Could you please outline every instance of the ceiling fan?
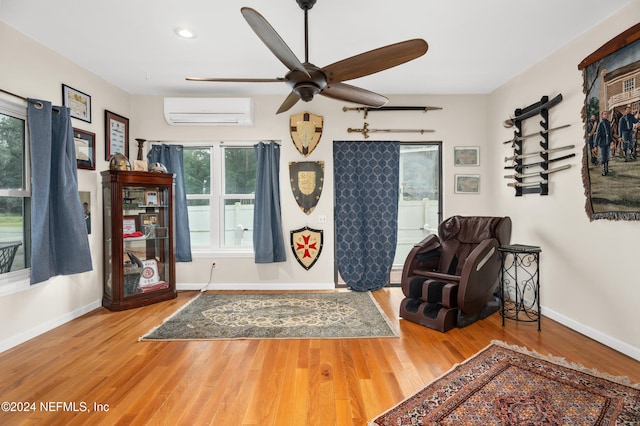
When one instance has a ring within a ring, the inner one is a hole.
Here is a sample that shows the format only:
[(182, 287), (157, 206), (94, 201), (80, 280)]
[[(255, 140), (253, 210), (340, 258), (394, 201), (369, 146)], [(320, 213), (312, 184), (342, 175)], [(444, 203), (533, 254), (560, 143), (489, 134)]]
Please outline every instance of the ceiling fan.
[(228, 82), (285, 82), (293, 89), (278, 110), (278, 114), (287, 111), (301, 99), (306, 102), (310, 101), (318, 94), (331, 98), (372, 107), (380, 107), (388, 102), (388, 98), (379, 94), (341, 82), (380, 72), (425, 55), (429, 45), (423, 39), (412, 39), (365, 52), (320, 68), (308, 61), (308, 12), (315, 4), (317, 0), (295, 0), (304, 12), (305, 26), (305, 62), (301, 62), (278, 34), (262, 15), (252, 8), (246, 7), (241, 8), (241, 13), (257, 35), (272, 52), (290, 71), (283, 77), (273, 78), (217, 78), (187, 77), (191, 81)]

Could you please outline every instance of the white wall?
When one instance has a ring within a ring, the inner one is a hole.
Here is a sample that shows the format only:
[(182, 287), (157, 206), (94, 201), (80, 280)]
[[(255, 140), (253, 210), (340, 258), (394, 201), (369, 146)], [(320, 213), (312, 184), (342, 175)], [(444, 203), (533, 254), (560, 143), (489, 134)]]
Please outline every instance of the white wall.
[[(542, 299), (543, 313), (640, 360), (640, 335), (632, 328), (637, 321), (636, 311), (640, 295), (639, 279), (634, 271), (634, 241), (640, 240), (640, 228), (637, 222), (589, 221), (585, 213), (579, 159), (574, 159), (572, 169), (551, 176), (550, 196), (528, 195), (516, 198), (513, 189), (506, 187), (503, 157), (510, 154), (509, 147), (499, 143), (513, 135), (500, 124), (515, 108), (529, 105), (544, 95), (564, 94), (564, 101), (552, 110), (551, 125), (569, 123), (573, 125), (551, 137), (552, 145), (583, 144), (580, 114), (583, 99), (581, 74), (577, 70), (577, 63), (606, 41), (635, 23), (633, 16), (640, 16), (639, 4), (635, 2), (602, 25), (588, 33), (490, 95), (456, 96), (391, 96), (391, 104), (442, 106), (444, 110), (426, 113), (371, 113), (366, 120), (372, 128), (402, 128), (435, 129), (434, 134), (372, 135), (371, 139), (435, 140), (443, 142), (444, 166), (444, 218), (455, 214), (478, 215), (510, 215), (514, 221), (513, 242), (542, 246)], [(58, 277), (17, 294), (0, 297), (0, 351), (25, 340), (99, 305), (101, 294), (102, 261), (101, 200), (99, 194), (99, 171), (108, 168), (104, 158), (104, 108), (131, 118), (130, 138), (176, 141), (276, 139), (283, 145), (281, 160), (283, 229), (287, 241), (289, 231), (305, 225), (325, 229), (325, 246), (318, 262), (309, 272), (300, 267), (290, 254), (287, 262), (273, 265), (255, 265), (251, 258), (218, 258), (211, 288), (256, 288), (324, 288), (333, 284), (333, 239), (332, 140), (363, 140), (361, 136), (347, 133), (347, 127), (360, 128), (365, 121), (360, 113), (342, 111), (343, 103), (320, 97), (309, 104), (300, 103), (289, 112), (276, 116), (275, 111), (286, 95), (284, 84), (282, 96), (256, 96), (256, 125), (248, 128), (188, 128), (167, 126), (162, 117), (162, 97), (130, 96), (0, 23), (0, 50), (3, 54), (3, 65), (0, 69), (0, 87), (23, 96), (43, 98), (59, 103), (61, 99), (61, 82), (92, 95), (93, 123), (74, 121), (75, 126), (94, 132), (97, 136), (98, 172), (79, 170), (80, 190), (92, 191), (93, 232), (90, 239), (95, 271), (71, 277)], [(288, 132), (288, 116), (306, 110), (325, 117), (325, 129), (320, 144), (306, 161), (325, 161), (325, 187), (317, 209), (308, 216), (299, 211), (288, 186), (288, 162), (305, 160), (294, 148)], [(189, 264), (179, 264), (177, 271), (178, 284), (184, 286), (207, 284), (211, 258), (202, 257)], [(481, 174), (481, 193), (477, 195), (453, 194), (453, 175), (458, 174)], [(480, 167), (453, 167), (453, 146), (480, 146)], [(318, 223), (318, 215), (328, 216), (328, 225)], [(134, 141), (130, 146), (132, 158), (136, 152)]]
[[(334, 288), (333, 172), (332, 145), (334, 140), (365, 141), (361, 133), (348, 133), (347, 128), (362, 128), (365, 121), (361, 113), (341, 109), (347, 104), (319, 96), (310, 103), (299, 102), (290, 112), (276, 115), (275, 112), (287, 94), (287, 86), (283, 84), (281, 96), (255, 96), (255, 124), (251, 127), (206, 127), (170, 126), (165, 123), (162, 112), (163, 98), (159, 96), (132, 96), (132, 115), (136, 117), (132, 137), (150, 140), (180, 141), (185, 144), (216, 140), (252, 141), (259, 140), (278, 140), (282, 146), (280, 167), (282, 208), (285, 243), (289, 242), (289, 231), (305, 226), (324, 230), (324, 246), (319, 260), (308, 272), (299, 265), (291, 252), (287, 252), (287, 262), (272, 264), (255, 264), (252, 258), (235, 258), (195, 255), (193, 264), (179, 263), (177, 267), (178, 288), (202, 288), (209, 280), (211, 260), (217, 261), (209, 289), (248, 288), (254, 289)], [(492, 209), (490, 183), (482, 181), (487, 190), (477, 195), (453, 194), (453, 173), (478, 173), (489, 177), (493, 162), (486, 152), (490, 147), (484, 147), (487, 130), (487, 95), (461, 96), (440, 96), (391, 96), (391, 103), (398, 105), (426, 105), (443, 107), (441, 111), (370, 113), (366, 120), (372, 128), (434, 129), (433, 133), (400, 134), (372, 133), (367, 140), (396, 140), (400, 137), (406, 141), (443, 141), (443, 150), (445, 175), (443, 184), (445, 216), (453, 214), (488, 214)], [(325, 161), (324, 187), (318, 206), (309, 216), (301, 212), (296, 203), (289, 185), (289, 161)], [(296, 150), (289, 133), (289, 116), (307, 111), (324, 117), (324, 130), (319, 144), (308, 157), (304, 157)], [(481, 145), (481, 167), (453, 167), (453, 146)], [(328, 224), (320, 224), (318, 218), (321, 214), (328, 218)]]
[[(637, 330), (640, 295), (640, 276), (636, 270), (640, 237), (640, 224), (636, 221), (617, 221), (601, 220), (590, 222), (585, 212), (585, 198), (581, 172), (582, 150), (584, 143), (584, 131), (580, 114), (584, 103), (582, 75), (577, 66), (584, 58), (624, 30), (636, 24), (640, 11), (640, 2), (634, 2), (607, 21), (583, 35), (497, 90), (490, 97), (490, 124), (489, 138), (496, 145), (495, 160), (512, 154), (509, 146), (498, 143), (513, 136), (513, 131), (502, 128), (501, 123), (517, 108), (525, 107), (537, 101), (544, 95), (551, 97), (561, 93), (564, 100), (549, 112), (550, 128), (567, 123), (572, 127), (552, 133), (549, 138), (551, 148), (575, 143), (576, 157), (570, 161), (571, 169), (550, 175), (550, 196), (528, 195), (515, 198), (513, 189), (507, 187), (501, 175), (506, 174), (499, 166), (493, 169), (497, 202), (500, 208), (496, 213), (507, 210), (514, 219), (513, 242), (541, 246), (541, 301), (546, 315), (640, 360), (640, 334)], [(525, 133), (536, 131), (537, 119), (525, 121)], [(526, 151), (528, 144), (538, 144), (535, 137), (524, 142)]]
[[(102, 294), (102, 206), (98, 172), (109, 167), (104, 158), (104, 109), (130, 117), (130, 100), (127, 94), (0, 22), (0, 51), (2, 55), (2, 65), (0, 69), (0, 88), (20, 96), (48, 100), (57, 105), (61, 104), (63, 83), (90, 95), (92, 99), (92, 123), (73, 119), (73, 126), (96, 133), (97, 165), (98, 171), (78, 170), (79, 191), (90, 191), (93, 223), (89, 241), (92, 253), (93, 271), (68, 277), (58, 276), (20, 292), (0, 297), (0, 351), (40, 334), (100, 305)], [(17, 98), (1, 95), (7, 99), (20, 102)]]

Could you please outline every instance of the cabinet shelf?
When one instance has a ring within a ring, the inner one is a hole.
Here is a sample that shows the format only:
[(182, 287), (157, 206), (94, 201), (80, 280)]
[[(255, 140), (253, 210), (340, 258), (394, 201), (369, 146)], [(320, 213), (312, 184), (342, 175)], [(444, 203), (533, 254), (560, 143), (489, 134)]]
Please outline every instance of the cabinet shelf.
[[(107, 309), (115, 311), (139, 307), (176, 297), (173, 216), (174, 176), (166, 173), (109, 170), (101, 173), (104, 211), (104, 290), (102, 303)], [(153, 204), (140, 202), (152, 196)], [(139, 235), (139, 237), (124, 238), (124, 235)]]

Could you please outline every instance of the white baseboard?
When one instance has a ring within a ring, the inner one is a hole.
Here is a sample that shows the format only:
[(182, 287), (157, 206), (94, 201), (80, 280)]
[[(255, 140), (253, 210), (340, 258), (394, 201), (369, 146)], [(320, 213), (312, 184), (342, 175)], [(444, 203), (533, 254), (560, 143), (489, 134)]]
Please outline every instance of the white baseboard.
[(101, 306), (101, 298), (91, 303), (75, 310), (67, 313), (51, 320), (40, 324), (38, 326), (28, 330), (10, 338), (0, 342), (0, 353), (5, 351), (29, 340), (68, 322), (81, 316)]
[(626, 355), (636, 360), (640, 361), (640, 349), (602, 333), (576, 321), (544, 307), (542, 307), (541, 311), (543, 315), (567, 327), (592, 339), (602, 344)]
[(176, 285), (176, 290), (198, 290), (202, 291), (209, 290), (295, 290), (331, 290), (335, 289), (335, 285), (333, 282), (327, 283), (268, 283), (261, 282), (257, 283), (211, 283), (207, 285), (203, 285), (202, 283), (180, 283)]

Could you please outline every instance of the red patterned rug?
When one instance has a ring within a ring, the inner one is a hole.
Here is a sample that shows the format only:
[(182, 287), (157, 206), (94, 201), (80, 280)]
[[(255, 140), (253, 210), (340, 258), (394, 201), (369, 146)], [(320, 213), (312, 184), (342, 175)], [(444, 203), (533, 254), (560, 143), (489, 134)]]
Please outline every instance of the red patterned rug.
[(423, 389), (372, 421), (370, 425), (518, 425), (640, 425), (640, 384), (632, 384), (625, 378), (607, 376), (594, 370), (588, 370), (581, 366), (567, 363), (563, 359), (544, 356), (534, 352), (495, 341), (473, 357), (458, 365)]

